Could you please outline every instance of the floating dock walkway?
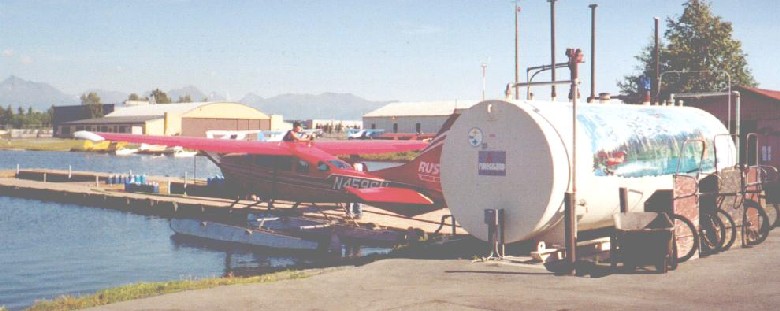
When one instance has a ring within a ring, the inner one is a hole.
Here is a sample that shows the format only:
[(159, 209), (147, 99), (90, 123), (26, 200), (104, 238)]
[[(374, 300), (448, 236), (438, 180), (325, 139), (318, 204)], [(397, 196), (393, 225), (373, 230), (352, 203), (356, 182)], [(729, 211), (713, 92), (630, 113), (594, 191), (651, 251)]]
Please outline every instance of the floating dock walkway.
[[(188, 193), (201, 192), (205, 186), (205, 181), (186, 181), (176, 178), (149, 176), (146, 181), (159, 183), (159, 193), (126, 192), (123, 184), (106, 184), (111, 177), (108, 173), (35, 169), (33, 170), (14, 170), (0, 171), (0, 196), (24, 198), (94, 207), (115, 209), (145, 215), (154, 215), (166, 218), (172, 217), (176, 214), (190, 216), (205, 220), (221, 220), (238, 210), (249, 207), (258, 211), (267, 209), (265, 204), (256, 205), (257, 201), (241, 200), (231, 208), (233, 200), (223, 198), (177, 194), (170, 194), (171, 190), (178, 191), (189, 188)], [(458, 225), (453, 226), (449, 211), (444, 209), (413, 217), (404, 216), (369, 206), (363, 204), (363, 217), (358, 220), (346, 219), (344, 210), (339, 206), (331, 204), (319, 204), (312, 206), (302, 204), (297, 209), (293, 209), (293, 202), (278, 202), (274, 202), (274, 211), (281, 214), (288, 213), (312, 218), (336, 220), (341, 225), (341, 229), (352, 227), (357, 228), (384, 229), (402, 232), (408, 232), (412, 229), (430, 234), (438, 231), (445, 234), (466, 234)], [(372, 239), (370, 230), (358, 230), (353, 232), (356, 238)], [(442, 226), (442, 219), (446, 220)]]

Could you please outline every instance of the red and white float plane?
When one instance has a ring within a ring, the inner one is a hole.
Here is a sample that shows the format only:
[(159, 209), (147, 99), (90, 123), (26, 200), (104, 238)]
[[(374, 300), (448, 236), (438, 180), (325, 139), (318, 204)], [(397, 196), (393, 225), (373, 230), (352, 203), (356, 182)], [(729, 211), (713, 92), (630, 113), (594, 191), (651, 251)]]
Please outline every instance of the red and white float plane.
[[(194, 137), (141, 135), (109, 133), (94, 133), (81, 131), (76, 137), (94, 140), (104, 140), (172, 146), (201, 151), (221, 169), (231, 193), (237, 196), (255, 195), (268, 202), (270, 209), (275, 199), (301, 203), (337, 203), (360, 202), (408, 216), (417, 215), (445, 207), (439, 176), (439, 161), (444, 135), (438, 135), (431, 143), (420, 141), (399, 141), (395, 140), (279, 142), (243, 141)], [(424, 150), (417, 158), (400, 166), (369, 172), (357, 171), (349, 164), (339, 159), (336, 155), (357, 155), (409, 151)]]

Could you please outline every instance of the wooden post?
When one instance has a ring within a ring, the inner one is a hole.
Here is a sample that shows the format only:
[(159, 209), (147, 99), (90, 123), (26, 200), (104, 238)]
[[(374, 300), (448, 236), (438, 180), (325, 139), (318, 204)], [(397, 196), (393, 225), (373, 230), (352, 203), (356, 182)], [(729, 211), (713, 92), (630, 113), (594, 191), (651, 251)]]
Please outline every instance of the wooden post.
[(624, 187), (619, 187), (619, 191), (620, 213), (627, 213), (628, 211), (628, 201), (627, 203), (628, 197), (627, 199), (628, 193), (628, 189)]
[(576, 275), (576, 245), (577, 241), (576, 226), (576, 192), (567, 192), (565, 195), (565, 234), (566, 260), (569, 265), (569, 274)]

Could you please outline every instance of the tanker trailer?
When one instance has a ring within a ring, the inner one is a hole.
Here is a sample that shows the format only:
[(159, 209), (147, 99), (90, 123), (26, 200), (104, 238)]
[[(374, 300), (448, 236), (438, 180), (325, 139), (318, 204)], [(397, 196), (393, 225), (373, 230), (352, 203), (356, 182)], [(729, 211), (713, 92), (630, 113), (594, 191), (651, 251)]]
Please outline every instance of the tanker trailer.
[[(531, 240), (557, 244), (563, 243), (564, 194), (571, 189), (572, 131), (572, 103), (541, 101), (506, 101), (492, 100), (482, 102), (464, 111), (450, 129), (441, 153), (441, 185), (446, 202), (456, 220), (469, 233), (482, 240), (488, 241), (488, 232), (483, 209), (504, 209), (504, 238), (506, 243)], [(704, 173), (715, 171), (716, 151), (719, 168), (734, 165), (736, 160), (735, 147), (728, 135), (728, 131), (715, 117), (704, 111), (689, 107), (612, 104), (590, 104), (577, 106), (577, 163), (577, 215), (579, 231), (596, 229), (612, 225), (612, 215), (620, 210), (618, 188), (625, 187), (632, 190), (628, 203), (629, 211), (642, 211), (646, 200), (658, 189), (671, 189), (675, 172), (694, 172), (700, 169)], [(705, 140), (706, 146), (703, 158), (701, 143), (683, 143), (689, 140)]]

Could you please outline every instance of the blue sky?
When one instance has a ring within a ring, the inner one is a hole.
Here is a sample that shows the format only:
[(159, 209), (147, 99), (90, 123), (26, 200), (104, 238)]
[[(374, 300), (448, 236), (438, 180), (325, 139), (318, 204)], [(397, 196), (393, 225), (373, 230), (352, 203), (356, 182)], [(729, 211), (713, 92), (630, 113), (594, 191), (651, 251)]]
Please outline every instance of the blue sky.
[[(68, 93), (79, 94), (91, 88), (140, 93), (156, 88), (165, 90), (193, 85), (205, 92), (227, 93), (235, 101), (250, 92), (266, 97), (287, 93), (347, 92), (372, 100), (405, 100), (479, 99), (482, 91), (482, 63), (486, 63), (487, 98), (501, 97), (506, 84), (514, 79), (514, 1), (488, 0), (283, 1), (137, 0), (118, 1), (34, 0), (0, 0), (0, 80), (12, 74), (31, 81), (48, 83)], [(629, 1), (612, 0), (590, 1), (561, 0), (556, 3), (556, 61), (563, 62), (566, 47), (581, 47), (590, 62), (590, 3), (597, 3), (597, 91), (617, 93), (616, 81), (636, 70), (635, 55), (652, 40), (653, 16), (661, 17), (661, 32), (665, 29), (665, 18), (680, 16), (683, 1)], [(715, 0), (712, 4), (713, 12), (734, 25), (734, 37), (742, 42), (751, 69), (761, 88), (780, 89), (780, 72), (773, 54), (780, 49), (780, 36), (776, 24), (780, 1)], [(546, 0), (520, 1), (520, 68), (550, 63), (549, 6)], [(583, 94), (589, 94), (590, 64), (584, 64), (581, 69)], [(568, 69), (558, 69), (558, 80), (568, 77)], [(539, 97), (549, 96), (549, 90), (539, 89)], [(538, 75), (536, 81), (549, 79), (549, 75)]]

